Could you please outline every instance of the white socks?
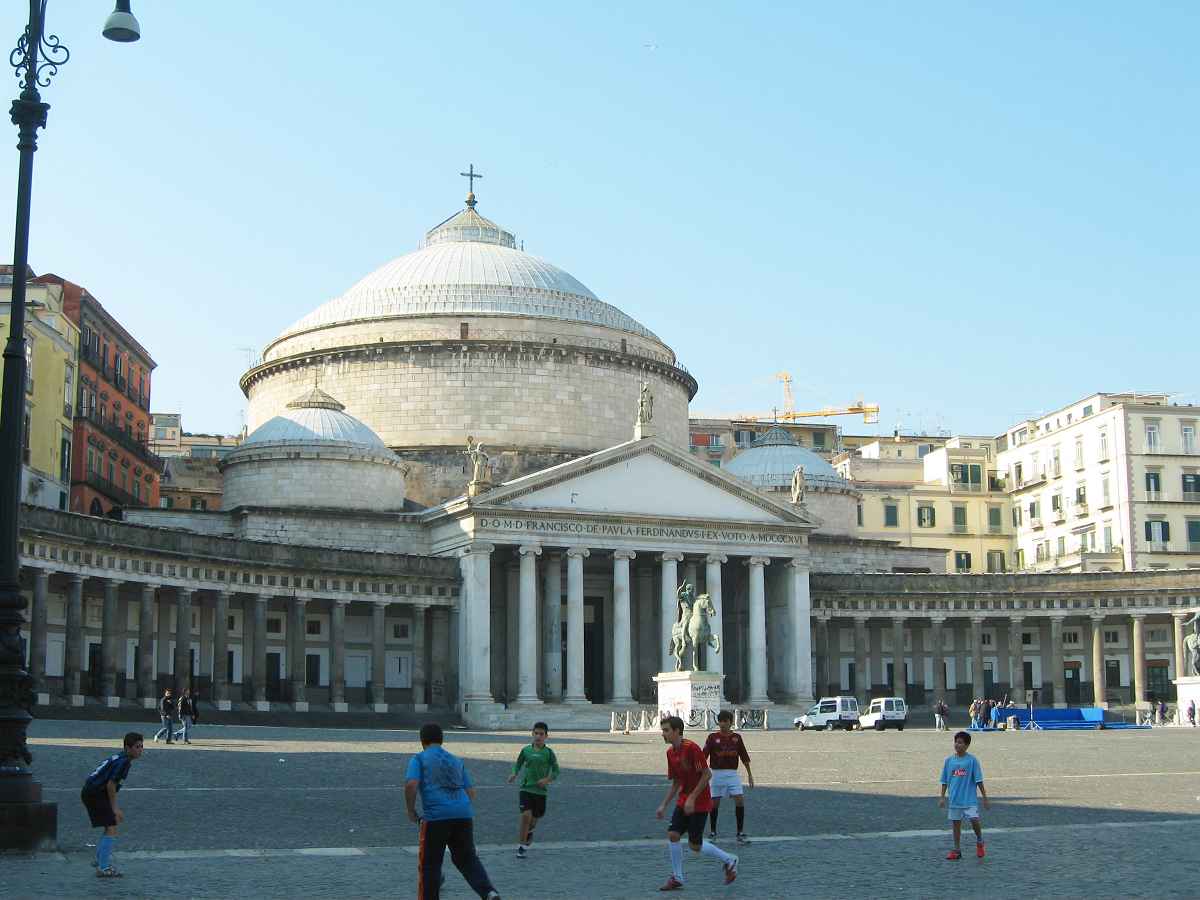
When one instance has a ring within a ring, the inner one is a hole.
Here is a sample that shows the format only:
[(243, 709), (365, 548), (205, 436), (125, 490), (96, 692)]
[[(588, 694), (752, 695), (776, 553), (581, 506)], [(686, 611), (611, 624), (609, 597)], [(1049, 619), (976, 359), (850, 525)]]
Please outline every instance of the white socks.
[(673, 875), (675, 879), (681, 882), (683, 881), (683, 846), (681, 842), (669, 842), (669, 849)]
[(729, 854), (706, 840), (702, 843), (700, 851), (702, 855), (706, 855), (720, 860), (724, 864), (731, 864), (734, 859), (733, 855)]

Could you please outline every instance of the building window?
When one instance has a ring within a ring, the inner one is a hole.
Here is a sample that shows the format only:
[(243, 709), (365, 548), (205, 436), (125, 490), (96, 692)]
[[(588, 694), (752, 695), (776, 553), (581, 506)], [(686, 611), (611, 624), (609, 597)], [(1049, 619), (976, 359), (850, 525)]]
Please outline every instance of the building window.
[(174, 498), (169, 496), (160, 496), (160, 507), (166, 509), (170, 509), (174, 507)]
[(963, 551), (955, 551), (955, 568), (956, 572), (969, 572), (971, 569), (971, 553)]
[(1110, 481), (1106, 476), (1102, 481), (1102, 505), (1106, 507), (1111, 505)]
[(958, 532), (965, 532), (967, 529), (967, 510), (965, 506), (955, 504), (952, 508), (952, 516), (954, 529)]
[(1184, 473), (1182, 476), (1182, 488), (1184, 501), (1189, 502), (1200, 502), (1200, 474), (1196, 473)]
[(269, 634), (282, 634), (282, 620), (278, 617), (268, 617), (266, 624), (266, 632)]
[(887, 527), (898, 527), (898, 505), (893, 503), (884, 503), (884, 525)]
[(1081, 438), (1075, 440), (1074, 455), (1074, 464), (1076, 469), (1079, 470), (1084, 468), (1084, 456), (1083, 443)]
[(322, 632), (320, 619), (308, 618), (306, 621), (306, 634), (312, 636), (320, 636)]
[(1066, 555), (1066, 536), (1059, 536), (1056, 541), (1056, 557), (1061, 557)]
[(227, 621), (227, 631), (231, 632), (235, 632), (235, 616), (229, 614)]
[(998, 532), (1002, 529), (1002, 511), (1001, 507), (995, 506), (988, 507), (988, 521), (989, 531)]
[(1168, 639), (1167, 636), (1167, 631), (1164, 629), (1147, 629), (1146, 634), (1146, 641), (1149, 643), (1166, 643)]
[(824, 432), (814, 432), (812, 435), (812, 441), (814, 449), (825, 449), (825, 440), (826, 436)]
[(1063, 645), (1078, 645), (1080, 642), (1080, 632), (1076, 631), (1063, 631)]
[(1030, 520), (1035, 520), (1040, 519), (1040, 501), (1034, 500), (1028, 504), (1028, 512)]
[(863, 505), (861, 502), (856, 505), (856, 511), (857, 525), (862, 528), (864, 520), (863, 509)]
[(1087, 497), (1086, 484), (1078, 484), (1075, 489), (1075, 499), (1074, 501), (1077, 507), (1086, 508), (1087, 504)]
[(1093, 414), (1093, 406), (1089, 405), (1085, 405), (1082, 412), (1082, 416), (1086, 418)]
[(1145, 540), (1152, 545), (1162, 547), (1169, 543), (1170, 537), (1169, 521), (1154, 519), (1148, 520), (1144, 523)]
[(1119, 633), (1115, 630), (1104, 630), (1104, 644), (1111, 644), (1115, 645), (1119, 643)]
[(1006, 570), (1005, 554), (1003, 550), (987, 550), (987, 573), (1004, 573)]
[(1103, 551), (1110, 554), (1113, 550), (1113, 532), (1111, 524), (1105, 524), (1103, 528)]
[(928, 528), (934, 527), (936, 519), (934, 507), (930, 505), (919, 505), (917, 512), (917, 523), (919, 527)]
[(1145, 474), (1145, 487), (1148, 500), (1156, 500), (1161, 499), (1161, 473), (1157, 471), (1147, 471)]
[(1099, 451), (1098, 456), (1101, 461), (1107, 460), (1109, 458), (1108, 447), (1108, 438), (1107, 431), (1102, 429), (1099, 433)]
[(409, 638), (409, 623), (393, 623), (393, 639), (406, 640)]
[(1155, 422), (1145, 422), (1145, 439), (1147, 452), (1152, 453), (1158, 452), (1161, 448), (1159, 423)]
[(1020, 548), (1014, 551), (1014, 568), (1020, 570), (1025, 568), (1025, 556), (1024, 549)]
[(1095, 533), (1093, 529), (1080, 533), (1080, 552), (1083, 553), (1094, 551), (1095, 547)]
[(988, 632), (981, 632), (981, 646), (993, 646), (993, 635)]
[(1022, 507), (1018, 505), (1014, 505), (1012, 509), (1012, 521), (1014, 527), (1020, 527), (1022, 523)]
[(1194, 552), (1200, 549), (1200, 519), (1188, 519), (1186, 525), (1187, 529), (1188, 549)]
[(1033, 634), (1027, 631), (1023, 631), (1021, 635), (1021, 640), (1022, 646), (1032, 646), (1033, 642)]
[(192, 497), (190, 500), (190, 507), (192, 510), (203, 511), (207, 511), (207, 501), (204, 499), (196, 497)]
[(1182, 449), (1185, 454), (1193, 454), (1197, 453), (1196, 428), (1195, 424), (1182, 424), (1181, 429)]
[(1056, 512), (1062, 510), (1062, 498), (1061, 494), (1056, 493), (1051, 496), (1051, 509)]

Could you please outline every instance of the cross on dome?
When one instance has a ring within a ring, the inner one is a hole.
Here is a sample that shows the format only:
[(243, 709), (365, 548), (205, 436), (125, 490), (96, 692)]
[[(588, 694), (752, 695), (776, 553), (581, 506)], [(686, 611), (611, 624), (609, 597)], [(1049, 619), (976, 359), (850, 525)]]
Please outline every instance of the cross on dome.
[(466, 201), (468, 208), (474, 209), (476, 202), (475, 196), (473, 190), (473, 183), (475, 179), (481, 179), (483, 174), (475, 173), (473, 163), (469, 165), (469, 172), (461, 172), (460, 175), (469, 179), (469, 190)]

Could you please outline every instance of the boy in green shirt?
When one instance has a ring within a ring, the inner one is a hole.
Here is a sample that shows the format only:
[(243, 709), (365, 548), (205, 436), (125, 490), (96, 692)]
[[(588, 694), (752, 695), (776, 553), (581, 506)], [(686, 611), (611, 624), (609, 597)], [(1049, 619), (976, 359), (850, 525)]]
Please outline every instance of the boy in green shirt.
[(512, 784), (521, 775), (519, 802), (520, 811), (517, 856), (520, 860), (526, 858), (536, 824), (545, 814), (547, 795), (547, 786), (558, 777), (560, 769), (555, 754), (546, 744), (548, 725), (543, 722), (535, 722), (532, 731), (532, 743), (522, 748), (513, 766), (512, 773), (507, 780)]

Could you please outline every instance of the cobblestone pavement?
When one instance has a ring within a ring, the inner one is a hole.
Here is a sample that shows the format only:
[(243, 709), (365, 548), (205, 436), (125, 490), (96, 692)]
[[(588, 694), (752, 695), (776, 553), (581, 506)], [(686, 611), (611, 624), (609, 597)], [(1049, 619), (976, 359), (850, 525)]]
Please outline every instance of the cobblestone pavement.
[[(951, 751), (949, 735), (921, 729), (882, 733), (746, 733), (759, 786), (747, 795), (747, 828), (755, 840), (741, 849), (732, 846), (733, 808), (722, 810), (719, 844), (741, 855), (740, 877), (725, 889), (716, 863), (686, 854), (687, 896), (702, 897), (973, 896), (1000, 892), (1042, 896), (1196, 896), (1193, 854), (1200, 834), (1200, 730), (1162, 728), (1147, 732), (1020, 733), (976, 735), (972, 749), (981, 760), (994, 807), (983, 814), (988, 858), (945, 862), (950, 836), (936, 798), (941, 760)], [(119, 744), (126, 724), (39, 720), (30, 731), (35, 767), (48, 798), (59, 801), (60, 853), (3, 860), (5, 895), (18, 896), (345, 896), (412, 895), (416, 831), (403, 816), (402, 777), (408, 757), (418, 747), (414, 733), (201, 726), (191, 747), (150, 744), (121, 794), (126, 816), (115, 856), (126, 878), (100, 883), (90, 866), (95, 838), (77, 797), (84, 775)], [(649, 897), (669, 872), (662, 825), (653, 814), (666, 789), (663, 745), (658, 735), (551, 734), (563, 770), (530, 860), (513, 858), (517, 791), (503, 782), (525, 735), (452, 731), (445, 746), (466, 759), (479, 790), (475, 831), (483, 859), (503, 897)], [(446, 898), (473, 897), (447, 859)]]

